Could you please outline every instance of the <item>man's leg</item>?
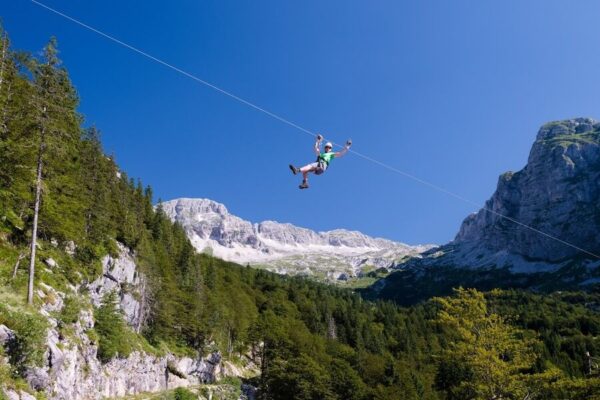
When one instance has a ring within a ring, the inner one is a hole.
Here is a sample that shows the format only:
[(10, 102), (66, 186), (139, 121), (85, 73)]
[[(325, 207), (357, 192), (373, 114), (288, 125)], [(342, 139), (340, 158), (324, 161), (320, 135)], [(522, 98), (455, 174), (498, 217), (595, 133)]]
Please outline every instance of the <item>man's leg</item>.
[(300, 184), (300, 188), (308, 188), (308, 174), (315, 171), (317, 167), (316, 163), (312, 163), (300, 168), (300, 172), (302, 173), (303, 177), (303, 181), (301, 185)]
[(314, 162), (313, 164), (309, 164), (301, 168), (300, 171), (302, 173), (304, 182), (305, 181), (307, 181), (308, 174), (311, 172), (313, 172), (316, 170), (317, 166), (316, 167)]

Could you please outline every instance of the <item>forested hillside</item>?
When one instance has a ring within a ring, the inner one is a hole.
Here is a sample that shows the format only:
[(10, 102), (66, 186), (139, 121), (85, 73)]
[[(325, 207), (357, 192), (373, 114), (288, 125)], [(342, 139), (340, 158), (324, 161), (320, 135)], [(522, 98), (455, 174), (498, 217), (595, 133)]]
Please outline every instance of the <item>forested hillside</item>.
[[(7, 36), (2, 34), (0, 73), (0, 324), (16, 335), (0, 345), (0, 387), (29, 391), (42, 398), (53, 394), (35, 390), (27, 373), (43, 362), (49, 317), (57, 319), (61, 335), (69, 336), (80, 321), (80, 311), (89, 306), (89, 284), (102, 274), (101, 259), (108, 254), (117, 255), (121, 243), (134, 254), (140, 272), (148, 279), (147, 317), (138, 333), (125, 324), (110, 295), (94, 310), (95, 326), (87, 334), (100, 349), (98, 356), (104, 362), (136, 352), (204, 355), (218, 349), (225, 359), (236, 361), (244, 354), (257, 364), (261, 374), (247, 381), (258, 388), (259, 399), (344, 399), (537, 399), (594, 398), (600, 391), (600, 381), (596, 359), (600, 353), (600, 293), (566, 293), (543, 296), (514, 291), (492, 291), (486, 294), (471, 290), (457, 290), (452, 297), (437, 298), (406, 309), (392, 303), (366, 301), (355, 293), (303, 279), (286, 277), (241, 266), (196, 253), (181, 226), (172, 223), (153, 201), (152, 190), (120, 171), (113, 158), (103, 153), (98, 128), (85, 126), (84, 118), (77, 111), (78, 95), (58, 57), (57, 42), (51, 39), (40, 57), (11, 50)], [(52, 292), (49, 287), (67, 294), (63, 307), (51, 315), (40, 311)], [(29, 276), (33, 277), (32, 305), (27, 304)], [(31, 259), (31, 242), (37, 238), (35, 258)], [(57, 267), (49, 268), (49, 259), (56, 260)]]

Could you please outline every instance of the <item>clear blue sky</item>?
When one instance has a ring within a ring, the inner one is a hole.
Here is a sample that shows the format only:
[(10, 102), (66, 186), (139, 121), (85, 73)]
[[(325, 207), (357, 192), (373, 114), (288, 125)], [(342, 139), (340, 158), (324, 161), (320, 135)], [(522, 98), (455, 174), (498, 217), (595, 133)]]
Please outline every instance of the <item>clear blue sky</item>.
[[(493, 193), (499, 173), (523, 168), (538, 127), (547, 121), (578, 116), (600, 117), (600, 31), (598, 27), (599, 1), (510, 0), (496, 1), (211, 1), (89, 1), (45, 0), (46, 4), (60, 10), (305, 127), (321, 132), (341, 143), (348, 137), (354, 138), (355, 149), (482, 204)], [(325, 176), (312, 178), (310, 190), (300, 191), (286, 166), (291, 162), (299, 164), (313, 160), (310, 137), (110, 42), (24, 0), (3, 0), (0, 14), (16, 48), (39, 51), (51, 34), (58, 37), (62, 56), (81, 97), (87, 124), (96, 124), (102, 131), (106, 151), (114, 154), (124, 170), (154, 187), (157, 198), (206, 197), (225, 203), (233, 213), (253, 221), (272, 219), (320, 230), (342, 227), (410, 243), (442, 243), (452, 239), (464, 217), (476, 208), (354, 156), (335, 161)]]

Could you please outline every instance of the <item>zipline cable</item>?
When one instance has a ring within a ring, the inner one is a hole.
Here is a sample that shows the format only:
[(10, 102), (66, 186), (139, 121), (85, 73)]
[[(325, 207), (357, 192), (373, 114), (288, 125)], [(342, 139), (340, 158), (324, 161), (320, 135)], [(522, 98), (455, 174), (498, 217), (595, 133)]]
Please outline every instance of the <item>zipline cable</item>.
[(31, 0), (31, 2), (75, 23), (89, 30), (110, 40), (139, 54), (173, 70), (183, 75), (217, 91), (265, 114), (312, 136), (317, 136), (313, 132), (294, 123), (246, 100), (213, 84), (177, 67), (147, 53), (114, 37), (103, 32), (46, 5), (35, 0)]
[[(46, 5), (36, 0), (29, 0), (34, 4), (66, 19), (109, 40), (145, 57), (216, 91), (267, 115), (302, 132), (314, 137), (317, 137), (316, 133), (284, 118), (253, 103), (194, 75), (125, 42), (82, 22), (77, 19), (72, 17)], [(412, 180), (479, 208), (492, 214), (544, 236), (557, 242), (582, 252), (595, 258), (600, 260), (600, 256), (578, 246), (547, 233), (486, 207), (435, 184), (425, 180), (361, 153), (350, 149), (349, 152), (365, 160), (369, 161)], [(344, 147), (334, 142), (337, 147)]]

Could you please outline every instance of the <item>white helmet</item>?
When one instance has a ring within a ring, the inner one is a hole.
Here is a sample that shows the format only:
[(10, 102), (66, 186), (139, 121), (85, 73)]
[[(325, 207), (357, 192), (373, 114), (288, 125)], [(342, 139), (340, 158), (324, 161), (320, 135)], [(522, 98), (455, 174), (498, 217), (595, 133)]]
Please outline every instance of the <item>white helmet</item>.
[(333, 148), (333, 144), (331, 142), (327, 142), (324, 147), (328, 147)]

